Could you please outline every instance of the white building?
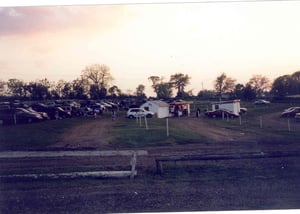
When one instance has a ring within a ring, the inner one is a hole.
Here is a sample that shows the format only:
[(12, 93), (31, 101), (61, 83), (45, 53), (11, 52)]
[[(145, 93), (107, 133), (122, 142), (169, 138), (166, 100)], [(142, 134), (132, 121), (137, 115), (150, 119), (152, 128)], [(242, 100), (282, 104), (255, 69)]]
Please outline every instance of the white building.
[(169, 117), (169, 104), (165, 102), (159, 100), (155, 100), (153, 101), (148, 101), (140, 106), (140, 108), (141, 108), (154, 112), (157, 116), (157, 118), (164, 118)]
[(229, 101), (223, 101), (217, 102), (212, 104), (212, 109), (213, 111), (219, 109), (226, 110), (237, 115), (239, 115), (240, 111), (240, 100), (233, 100)]

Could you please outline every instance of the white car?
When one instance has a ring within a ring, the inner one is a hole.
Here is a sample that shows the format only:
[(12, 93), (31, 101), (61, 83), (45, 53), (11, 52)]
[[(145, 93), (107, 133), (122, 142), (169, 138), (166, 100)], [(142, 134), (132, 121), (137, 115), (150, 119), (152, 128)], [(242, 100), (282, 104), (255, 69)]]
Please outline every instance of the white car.
[(148, 111), (142, 108), (130, 108), (127, 112), (127, 117), (130, 118), (141, 117), (145, 117), (149, 118), (153, 117), (154, 113), (150, 111)]

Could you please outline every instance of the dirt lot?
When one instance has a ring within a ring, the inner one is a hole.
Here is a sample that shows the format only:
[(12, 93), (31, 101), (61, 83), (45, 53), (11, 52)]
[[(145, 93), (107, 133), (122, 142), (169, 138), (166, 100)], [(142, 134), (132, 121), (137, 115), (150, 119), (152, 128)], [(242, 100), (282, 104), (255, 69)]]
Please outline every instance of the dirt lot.
[[(300, 209), (300, 157), (294, 157), (216, 161), (171, 164), (166, 167), (166, 171), (162, 176), (155, 173), (155, 158), (163, 155), (233, 153), (279, 151), (300, 151), (299, 142), (289, 143), (280, 142), (275, 144), (263, 141), (263, 136), (252, 135), (215, 127), (195, 118), (180, 118), (180, 122), (172, 123), (183, 128), (188, 128), (198, 132), (212, 140), (208, 143), (200, 142), (196, 144), (167, 147), (151, 147), (143, 148), (150, 153), (145, 157), (138, 157), (138, 176), (132, 181), (128, 179), (83, 179), (61, 180), (5, 180), (0, 183), (0, 213), (86, 213), (131, 212), (196, 211), (278, 209)], [(76, 127), (66, 132), (61, 141), (52, 146), (51, 150), (64, 149), (92, 149), (96, 150), (115, 149), (109, 144), (110, 138), (109, 128), (114, 121), (106, 119)], [(102, 158), (48, 158), (28, 159), (17, 160), (7, 159), (0, 163), (1, 171), (18, 170), (26, 170), (37, 171), (43, 169), (59, 168), (63, 166), (68, 168), (79, 167), (97, 167), (99, 163), (114, 166), (128, 164), (128, 159)]]

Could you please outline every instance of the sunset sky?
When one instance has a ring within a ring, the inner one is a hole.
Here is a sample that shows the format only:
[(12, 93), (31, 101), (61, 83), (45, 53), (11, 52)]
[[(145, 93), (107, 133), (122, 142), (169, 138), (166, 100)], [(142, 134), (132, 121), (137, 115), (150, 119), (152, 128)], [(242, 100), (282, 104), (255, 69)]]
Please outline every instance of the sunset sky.
[(192, 77), (191, 82), (186, 91), (192, 89), (195, 95), (202, 89), (212, 89), (214, 79), (223, 72), (235, 79), (240, 83), (245, 83), (255, 74), (260, 74), (266, 76), (272, 80), (281, 75), (290, 74), (300, 69), (300, 1), (248, 1), (223, 3), (219, 1), (214, 3), (205, 3), (149, 4), (130, 4), (79, 6), (56, 6), (12, 7), (0, 5), (0, 61), (0, 80), (6, 81), (11, 78), (15, 78), (28, 81), (46, 78), (52, 81), (64, 80), (70, 81), (80, 77), (82, 71), (86, 66), (94, 64), (104, 64), (108, 65), (115, 80), (112, 84), (118, 86), (124, 93), (128, 90), (134, 91), (139, 84), (145, 84), (147, 96), (153, 94), (148, 77), (153, 75), (162, 76), (169, 80), (170, 75), (181, 72)]

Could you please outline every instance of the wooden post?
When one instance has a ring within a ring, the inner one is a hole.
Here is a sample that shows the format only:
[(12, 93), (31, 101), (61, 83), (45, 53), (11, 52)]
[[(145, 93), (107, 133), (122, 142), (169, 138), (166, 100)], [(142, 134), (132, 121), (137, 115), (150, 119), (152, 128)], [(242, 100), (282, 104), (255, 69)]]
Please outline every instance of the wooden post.
[(141, 116), (139, 116), (139, 126), (141, 127), (142, 126), (141, 121)]
[(241, 114), (239, 117), (239, 124), (242, 125), (242, 123)]
[(167, 138), (169, 135), (169, 127), (168, 118), (166, 118), (166, 130)]
[(158, 160), (156, 160), (156, 166), (157, 174), (163, 174), (163, 171), (162, 162)]
[(290, 123), (290, 119), (288, 117), (288, 131), (291, 131)]

